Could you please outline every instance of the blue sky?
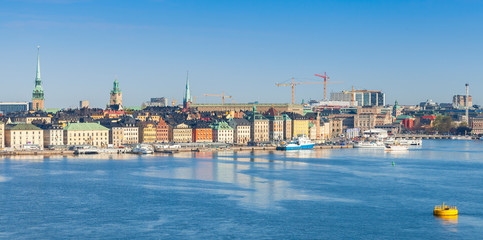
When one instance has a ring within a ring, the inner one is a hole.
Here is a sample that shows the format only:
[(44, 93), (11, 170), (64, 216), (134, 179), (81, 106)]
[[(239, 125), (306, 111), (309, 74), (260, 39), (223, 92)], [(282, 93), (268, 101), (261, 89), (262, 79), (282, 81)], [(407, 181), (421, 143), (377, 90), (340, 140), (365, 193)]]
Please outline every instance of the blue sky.
[[(222, 101), (218, 98), (204, 97), (204, 93), (233, 95), (234, 102), (288, 102), (292, 99), (290, 87), (276, 87), (275, 83), (288, 81), (293, 76), (298, 82), (321, 81), (312, 74), (327, 72), (332, 81), (345, 82), (328, 85), (328, 92), (348, 90), (353, 86), (358, 89), (383, 90), (388, 103), (398, 100), (400, 104), (408, 105), (431, 99), (437, 102), (451, 102), (453, 94), (464, 94), (464, 83), (469, 82), (473, 103), (482, 104), (483, 77), (483, 1), (473, 0), (445, 1), (439, 0), (417, 1), (298, 1), (268, 0), (263, 1), (157, 0), (134, 1), (104, 0), (0, 0), (0, 101), (29, 101), (34, 85), (37, 45), (41, 46), (41, 71), (47, 107), (77, 107), (79, 100), (89, 100), (92, 106), (104, 107), (109, 99), (109, 92), (116, 75), (123, 93), (124, 105), (137, 106), (153, 97), (165, 96), (178, 101), (182, 100), (187, 69), (190, 71), (191, 90), (197, 103)], [(296, 88), (296, 101), (323, 98), (323, 85), (302, 85)]]

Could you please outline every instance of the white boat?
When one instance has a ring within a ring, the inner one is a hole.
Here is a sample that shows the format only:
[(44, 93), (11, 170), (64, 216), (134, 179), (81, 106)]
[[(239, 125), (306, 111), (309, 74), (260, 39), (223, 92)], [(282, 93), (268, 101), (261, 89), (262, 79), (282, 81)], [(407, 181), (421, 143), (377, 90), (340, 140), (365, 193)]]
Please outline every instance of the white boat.
[(79, 146), (74, 148), (74, 154), (99, 154), (99, 149), (93, 146), (87, 145), (85, 146)]
[(400, 139), (388, 138), (384, 140), (385, 145), (386, 144), (394, 144), (405, 145), (418, 146), (422, 145), (422, 139), (404, 139), (406, 138)]
[(309, 138), (304, 135), (297, 138), (295, 138), (291, 141), (287, 143), (282, 142), (282, 144), (276, 148), (278, 149), (276, 150), (292, 150), (309, 149), (313, 149), (314, 145), (315, 145)]
[(372, 148), (381, 149), (385, 147), (385, 146), (384, 142), (380, 141), (370, 141), (372, 142), (366, 141), (361, 141), (363, 142), (359, 142), (355, 143), (353, 147), (356, 148)]
[(132, 153), (139, 154), (152, 154), (154, 151), (152, 146), (147, 144), (138, 144), (132, 149)]
[(386, 145), (384, 150), (387, 151), (406, 151), (408, 150), (408, 146), (406, 145), (401, 145), (393, 144), (395, 145), (389, 144)]

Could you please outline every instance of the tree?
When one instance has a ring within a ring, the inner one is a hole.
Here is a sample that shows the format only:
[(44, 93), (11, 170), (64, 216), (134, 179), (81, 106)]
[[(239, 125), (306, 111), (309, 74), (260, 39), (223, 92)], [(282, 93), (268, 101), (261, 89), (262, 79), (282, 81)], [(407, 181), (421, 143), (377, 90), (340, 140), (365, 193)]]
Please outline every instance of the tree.
[(449, 133), (451, 129), (452, 129), (454, 124), (450, 116), (444, 116), (440, 115), (435, 118), (433, 126), (435, 127), (433, 129), (439, 132), (440, 133)]

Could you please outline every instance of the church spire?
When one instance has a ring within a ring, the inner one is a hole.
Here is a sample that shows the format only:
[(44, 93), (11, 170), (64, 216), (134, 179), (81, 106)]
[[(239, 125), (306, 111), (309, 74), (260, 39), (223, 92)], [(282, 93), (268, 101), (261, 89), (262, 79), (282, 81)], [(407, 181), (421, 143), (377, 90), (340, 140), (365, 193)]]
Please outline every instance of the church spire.
[(35, 82), (35, 86), (32, 95), (32, 104), (33, 110), (43, 110), (44, 108), (44, 91), (43, 91), (41, 78), (40, 71), (40, 46), (38, 46), (37, 63), (36, 75)]
[(41, 81), (40, 70), (40, 62), (39, 58), (40, 46), (37, 46), (38, 50), (37, 58), (37, 62), (36, 77), (36, 81), (40, 81), (39, 82)]
[(190, 103), (192, 102), (191, 100), (191, 96), (189, 82), (189, 71), (187, 71), (186, 87), (185, 91), (185, 95), (183, 99), (183, 106), (184, 108), (188, 108)]

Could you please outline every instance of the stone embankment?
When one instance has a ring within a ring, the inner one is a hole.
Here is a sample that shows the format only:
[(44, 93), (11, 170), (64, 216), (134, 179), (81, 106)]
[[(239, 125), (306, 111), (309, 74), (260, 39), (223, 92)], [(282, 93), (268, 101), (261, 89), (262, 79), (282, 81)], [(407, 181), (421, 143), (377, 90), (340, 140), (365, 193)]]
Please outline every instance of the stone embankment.
[[(218, 148), (182, 148), (170, 150), (165, 150), (157, 151), (155, 152), (164, 153), (190, 152), (198, 152), (221, 151), (263, 151), (276, 150), (276, 147), (272, 146), (232, 146), (234, 147)], [(69, 156), (74, 155), (74, 151), (66, 150), (20, 150), (16, 151), (1, 151), (0, 156), (27, 156), (31, 155), (46, 156)], [(315, 149), (340, 149), (353, 148), (353, 145), (318, 145), (313, 147)], [(112, 154), (124, 154), (125, 152), (113, 153)]]

